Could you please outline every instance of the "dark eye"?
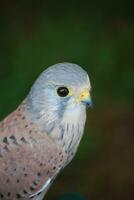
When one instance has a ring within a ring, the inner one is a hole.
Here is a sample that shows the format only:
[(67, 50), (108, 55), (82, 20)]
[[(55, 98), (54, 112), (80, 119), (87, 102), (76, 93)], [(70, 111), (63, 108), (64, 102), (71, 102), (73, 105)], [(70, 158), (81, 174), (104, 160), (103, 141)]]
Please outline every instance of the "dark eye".
[(57, 89), (57, 93), (60, 97), (64, 97), (68, 95), (69, 93), (69, 92), (68, 88), (64, 87), (60, 87)]

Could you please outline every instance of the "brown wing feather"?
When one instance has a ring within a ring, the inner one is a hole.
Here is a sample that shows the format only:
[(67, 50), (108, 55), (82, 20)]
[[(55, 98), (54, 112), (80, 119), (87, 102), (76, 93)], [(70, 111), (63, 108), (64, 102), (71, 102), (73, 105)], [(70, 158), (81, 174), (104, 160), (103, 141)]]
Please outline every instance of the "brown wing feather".
[(0, 124), (0, 198), (13, 200), (22, 199), (28, 199), (30, 195), (37, 193), (41, 189), (45, 183), (49, 178), (53, 178), (59, 171), (64, 164), (64, 160), (65, 156), (61, 150), (54, 142), (54, 141), (45, 134), (38, 131), (37, 127), (30, 123), (25, 114), (24, 110), (18, 108), (15, 112), (10, 115)]

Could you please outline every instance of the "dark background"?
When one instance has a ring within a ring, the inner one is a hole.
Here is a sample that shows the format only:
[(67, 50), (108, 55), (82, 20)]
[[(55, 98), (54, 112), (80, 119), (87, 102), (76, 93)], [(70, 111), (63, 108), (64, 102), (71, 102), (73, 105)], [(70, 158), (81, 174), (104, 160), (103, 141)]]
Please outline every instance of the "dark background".
[(114, 0), (74, 1), (62, 1), (18, 0), (6, 1), (0, 1), (0, 90), (1, 94), (0, 99), (0, 120), (13, 110), (21, 102), (28, 92), (36, 77), (48, 66), (60, 62), (73, 62), (82, 66), (88, 71), (92, 85), (92, 93), (94, 105), (94, 109), (88, 111), (88, 119), (85, 133), (78, 152), (74, 160), (58, 177), (46, 196), (46, 200), (57, 200), (62, 195), (69, 192), (75, 192), (82, 195), (88, 200), (134, 200), (134, 117), (133, 113), (134, 109), (134, 43), (134, 6), (132, 1)]

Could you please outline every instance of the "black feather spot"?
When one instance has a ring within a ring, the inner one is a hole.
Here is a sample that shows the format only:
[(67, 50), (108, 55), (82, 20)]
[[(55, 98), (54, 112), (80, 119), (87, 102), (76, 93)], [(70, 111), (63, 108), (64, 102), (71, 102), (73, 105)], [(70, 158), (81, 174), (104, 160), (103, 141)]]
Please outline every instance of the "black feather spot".
[(25, 172), (24, 176), (27, 177), (27, 174)]
[(10, 181), (10, 179), (8, 179), (7, 178), (6, 183), (9, 183)]
[(14, 141), (13, 142), (14, 144), (19, 145), (15, 136), (13, 134), (12, 136), (11, 134), (10, 139)]
[(4, 143), (9, 144), (7, 137), (4, 137), (3, 140)]
[(51, 172), (48, 170), (47, 173), (47, 175)]
[(33, 185), (37, 186), (38, 184), (37, 185), (36, 181), (33, 181)]
[(32, 187), (31, 188), (30, 186), (30, 190), (33, 191), (36, 189)]
[(43, 163), (40, 163), (40, 166), (43, 166)]
[(9, 191), (7, 195), (9, 197), (11, 194)]
[(27, 144), (28, 143), (24, 137), (23, 136), (20, 140), (24, 143)]
[(32, 197), (29, 198), (32, 199), (36, 196), (32, 196)]
[(1, 192), (0, 196), (3, 200), (4, 196)]
[(20, 194), (16, 194), (16, 196), (18, 199), (22, 197), (21, 196)]
[(38, 171), (37, 176), (41, 176), (41, 173), (39, 172)]

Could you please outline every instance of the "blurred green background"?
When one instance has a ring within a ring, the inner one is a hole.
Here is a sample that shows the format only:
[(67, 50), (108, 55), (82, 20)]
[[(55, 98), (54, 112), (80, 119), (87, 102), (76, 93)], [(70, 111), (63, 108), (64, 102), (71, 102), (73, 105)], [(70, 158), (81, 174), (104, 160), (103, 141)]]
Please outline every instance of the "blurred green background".
[(37, 76), (48, 66), (56, 63), (65, 61), (76, 63), (84, 67), (88, 71), (92, 85), (92, 94), (94, 105), (94, 109), (88, 111), (88, 117), (86, 129), (84, 136), (77, 154), (73, 161), (58, 177), (46, 196), (46, 200), (56, 200), (66, 193), (73, 192), (77, 193), (89, 200), (129, 200), (134, 199), (134, 108), (133, 104), (134, 100), (134, 14), (133, 10), (134, 6), (133, 1), (114, 0), (110, 1), (103, 0), (85, 1), (76, 0), (61, 1), (21, 0), (15, 1), (6, 0), (0, 2), (0, 89), (1, 93), (0, 100), (0, 120), (13, 110), (23, 100)]

